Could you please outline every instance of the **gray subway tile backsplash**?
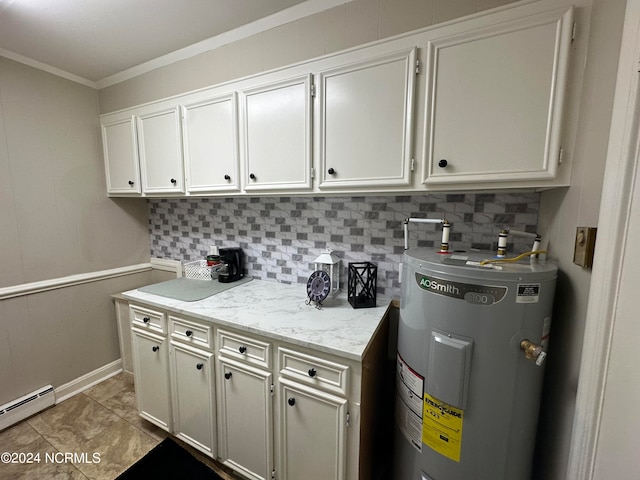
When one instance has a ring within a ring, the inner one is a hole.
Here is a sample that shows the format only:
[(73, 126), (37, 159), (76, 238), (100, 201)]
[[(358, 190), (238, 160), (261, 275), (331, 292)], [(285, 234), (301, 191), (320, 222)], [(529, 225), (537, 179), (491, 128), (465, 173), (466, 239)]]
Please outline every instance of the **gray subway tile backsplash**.
[[(445, 194), (436, 193), (423, 195), (352, 197), (282, 197), (149, 199), (149, 227), (152, 257), (189, 261), (202, 259), (208, 254), (210, 245), (242, 247), (245, 253), (247, 274), (255, 278), (291, 283), (304, 283), (313, 269), (313, 260), (328, 246), (342, 259), (341, 284), (345, 286), (348, 262), (372, 261), (378, 266), (377, 285), (379, 295), (398, 296), (398, 268), (403, 252), (403, 220), (408, 217), (447, 218), (452, 224), (450, 239), (452, 249), (461, 250), (473, 248), (495, 249), (499, 230), (505, 226), (536, 233), (540, 198), (539, 193), (501, 193)], [(410, 228), (409, 246), (439, 247), (441, 232), (440, 225), (414, 224)], [(510, 236), (508, 252), (516, 254), (531, 250), (531, 239)]]

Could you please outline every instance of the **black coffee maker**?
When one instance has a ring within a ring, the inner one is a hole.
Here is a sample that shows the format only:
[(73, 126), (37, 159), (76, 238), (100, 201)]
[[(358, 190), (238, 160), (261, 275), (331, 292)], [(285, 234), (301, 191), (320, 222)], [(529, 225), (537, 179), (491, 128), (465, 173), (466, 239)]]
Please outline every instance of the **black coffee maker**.
[(230, 283), (242, 279), (244, 276), (244, 255), (242, 249), (238, 247), (233, 247), (229, 248), (220, 248), (219, 253), (223, 267), (220, 270), (218, 280), (222, 283)]

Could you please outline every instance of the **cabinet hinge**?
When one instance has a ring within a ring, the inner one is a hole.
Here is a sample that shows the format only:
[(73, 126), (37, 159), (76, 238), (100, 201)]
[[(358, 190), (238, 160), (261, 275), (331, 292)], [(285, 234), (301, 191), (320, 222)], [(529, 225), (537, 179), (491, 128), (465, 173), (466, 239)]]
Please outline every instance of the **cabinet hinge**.
[(311, 83), (310, 88), (310, 93), (311, 97), (315, 97), (316, 95), (316, 87), (314, 83)]
[(411, 161), (410, 166), (410, 170), (411, 172), (415, 171), (415, 158), (412, 158)]
[(576, 37), (577, 22), (574, 22), (572, 27), (572, 31), (571, 42), (574, 42)]
[(348, 411), (346, 414), (346, 426), (349, 427), (350, 425), (350, 414)]
[(312, 167), (310, 170), (311, 178), (312, 179), (316, 178), (315, 177), (315, 168)]
[(561, 147), (559, 151), (558, 159), (558, 163), (560, 166), (563, 162), (564, 153), (564, 149)]
[(270, 393), (273, 397), (275, 391), (274, 386), (274, 384), (271, 384), (270, 387)]
[(421, 72), (421, 65), (419, 60), (416, 60), (415, 67), (415, 72), (418, 76)]
[(276, 471), (274, 470), (272, 470), (271, 475), (271, 480), (276, 480)]

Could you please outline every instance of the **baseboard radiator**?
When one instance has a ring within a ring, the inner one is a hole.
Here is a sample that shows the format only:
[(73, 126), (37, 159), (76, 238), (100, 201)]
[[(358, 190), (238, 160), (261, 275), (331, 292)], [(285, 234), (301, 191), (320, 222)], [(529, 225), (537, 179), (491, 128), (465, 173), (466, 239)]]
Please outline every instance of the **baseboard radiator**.
[(55, 393), (52, 385), (47, 385), (30, 393), (4, 405), (0, 406), (0, 431), (13, 425), (18, 422), (55, 404)]

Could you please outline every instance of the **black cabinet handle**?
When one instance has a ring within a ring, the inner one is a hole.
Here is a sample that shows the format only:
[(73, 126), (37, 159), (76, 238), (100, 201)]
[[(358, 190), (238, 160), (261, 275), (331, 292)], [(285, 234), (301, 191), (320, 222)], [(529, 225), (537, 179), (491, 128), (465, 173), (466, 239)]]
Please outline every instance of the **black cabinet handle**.
[(232, 374), (231, 372), (230, 372), (228, 372), (224, 374), (225, 379), (229, 380), (230, 378), (231, 380)]
[(231, 178), (228, 174), (225, 174), (224, 177), (225, 180), (229, 181)]
[(294, 406), (296, 402), (295, 399), (296, 398), (289, 398), (288, 401), (287, 401), (290, 406)]
[(144, 323), (148, 323), (150, 322), (150, 318), (148, 317), (143, 317), (143, 321)]
[(250, 173), (249, 177), (251, 180), (255, 180), (256, 178), (255, 174), (251, 173)]
[(173, 178), (172, 179), (171, 177), (170, 182), (175, 185), (177, 182), (177, 180)]
[(159, 347), (157, 346), (153, 346), (152, 349), (153, 352), (157, 352), (159, 349)]
[(193, 334), (194, 333), (190, 330), (186, 330), (185, 334), (187, 337), (191, 337)]
[(131, 180), (129, 180), (128, 183), (131, 187), (132, 186), (134, 185), (134, 182)]
[(203, 367), (203, 363), (199, 363), (196, 365), (196, 369), (198, 370), (202, 370)]
[(328, 170), (328, 174), (330, 175), (334, 175), (335, 174), (335, 170), (333, 168), (329, 168)]
[(315, 377), (317, 373), (316, 369), (314, 368), (312, 368), (308, 370), (308, 375), (311, 377)]
[(442, 159), (438, 162), (438, 166), (442, 168), (444, 168), (448, 165), (448, 161), (446, 159)]
[(244, 354), (246, 351), (246, 347), (244, 346), (240, 346), (239, 348), (239, 352), (242, 354)]

